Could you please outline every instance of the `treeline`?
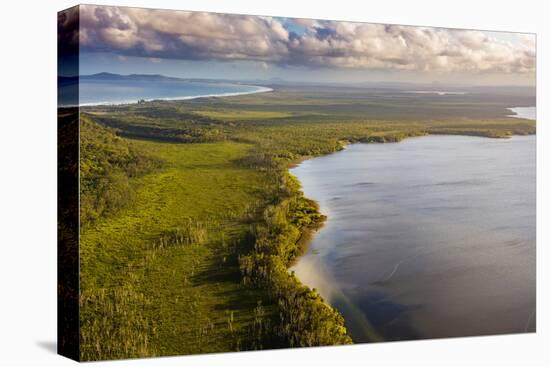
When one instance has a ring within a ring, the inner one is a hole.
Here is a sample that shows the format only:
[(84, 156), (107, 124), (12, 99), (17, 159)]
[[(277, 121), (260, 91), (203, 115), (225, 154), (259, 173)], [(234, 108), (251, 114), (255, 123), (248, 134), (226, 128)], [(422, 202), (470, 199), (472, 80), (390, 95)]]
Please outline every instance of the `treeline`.
[(141, 119), (137, 117), (134, 123), (126, 123), (126, 118), (103, 118), (99, 117), (98, 121), (105, 125), (116, 129), (117, 133), (124, 137), (165, 141), (180, 143), (199, 143), (218, 142), (228, 139), (225, 133), (221, 128), (215, 127), (187, 126), (189, 127), (177, 127), (157, 126), (153, 124), (135, 124)]
[[(179, 128), (169, 128), (142, 126), (135, 125), (137, 126), (130, 126), (117, 129), (120, 135), (126, 137), (130, 138), (147, 139), (179, 143), (209, 143), (222, 141), (227, 139), (227, 137), (221, 129), (215, 128), (203, 128), (199, 127)], [(116, 124), (111, 124), (112, 126), (116, 126)]]
[(536, 133), (536, 127), (532, 126), (531, 128), (527, 129), (506, 128), (498, 129), (495, 128), (491, 129), (477, 129), (455, 128), (434, 128), (430, 130), (430, 134), (447, 135), (457, 135), (476, 136), (494, 138), (508, 138), (514, 135), (528, 135)]
[(326, 304), (319, 294), (301, 283), (298, 278), (288, 272), (288, 267), (304, 252), (304, 248), (309, 232), (319, 227), (326, 218), (319, 213), (316, 203), (304, 197), (297, 181), (286, 170), (276, 166), (285, 166), (271, 162), (267, 168), (273, 176), (272, 203), (265, 208), (259, 221), (253, 228), (251, 234), (254, 240), (254, 246), (250, 253), (239, 257), (239, 261), (244, 283), (251, 286), (267, 289), (279, 310), (279, 323), (271, 330), (282, 340), (283, 344), (293, 347), (351, 344), (352, 340), (344, 325), (344, 320), (338, 311)]
[(223, 122), (204, 116), (188, 112), (183, 112), (176, 109), (166, 108), (165, 110), (157, 108), (141, 109), (135, 110), (136, 107), (119, 107), (113, 110), (117, 113), (102, 114), (104, 111), (100, 109), (95, 112), (94, 119), (103, 125), (110, 127), (116, 130), (118, 135), (131, 138), (147, 139), (180, 143), (209, 143), (222, 141), (228, 139)]
[(88, 113), (98, 113), (98, 116), (103, 116), (108, 113), (111, 116), (132, 116), (139, 117), (139, 116), (158, 121), (178, 121), (187, 125), (208, 125), (220, 123), (220, 121), (207, 116), (189, 111), (180, 106), (181, 102), (173, 101), (150, 101), (135, 104), (117, 105), (109, 105), (87, 106), (81, 107), (81, 111)]
[(95, 122), (86, 114), (81, 114), (80, 121), (80, 215), (81, 225), (86, 225), (104, 216), (114, 212), (131, 201), (135, 191), (130, 183), (130, 178), (145, 174), (161, 166), (161, 162), (140, 151), (126, 140), (117, 136), (112, 129), (100, 125)]

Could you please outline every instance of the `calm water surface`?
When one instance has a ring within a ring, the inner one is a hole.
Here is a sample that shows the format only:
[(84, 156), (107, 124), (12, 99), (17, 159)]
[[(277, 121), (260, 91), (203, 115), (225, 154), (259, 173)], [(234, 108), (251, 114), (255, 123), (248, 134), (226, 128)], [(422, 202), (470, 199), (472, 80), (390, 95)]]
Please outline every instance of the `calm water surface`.
[(509, 116), (511, 117), (518, 118), (523, 118), (532, 120), (536, 120), (536, 109), (535, 105), (530, 107), (513, 107), (508, 109), (513, 113)]
[(318, 201), (324, 214), (328, 215), (328, 222), (316, 235), (307, 253), (292, 269), (303, 282), (317, 289), (327, 301), (341, 311), (356, 342), (380, 339), (391, 340), (529, 332), (535, 329), (535, 136), (495, 139), (455, 136), (428, 136), (408, 139), (396, 144), (353, 144), (340, 152), (306, 161), (291, 171), (302, 182), (305, 195)]

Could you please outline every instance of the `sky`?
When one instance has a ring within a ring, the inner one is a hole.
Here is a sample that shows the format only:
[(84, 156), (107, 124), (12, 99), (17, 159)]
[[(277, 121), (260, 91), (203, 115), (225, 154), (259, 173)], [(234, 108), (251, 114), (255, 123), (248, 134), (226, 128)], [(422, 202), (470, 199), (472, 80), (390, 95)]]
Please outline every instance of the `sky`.
[(273, 17), (119, 7), (80, 5), (80, 74), (91, 74), (99, 72), (157, 74), (187, 78), (246, 80), (257, 79), (261, 80), (282, 79), (289, 81), (352, 83), (363, 82), (386, 82), (453, 83), (479, 85), (534, 85), (536, 61), (535, 34), (465, 30), (425, 27)]

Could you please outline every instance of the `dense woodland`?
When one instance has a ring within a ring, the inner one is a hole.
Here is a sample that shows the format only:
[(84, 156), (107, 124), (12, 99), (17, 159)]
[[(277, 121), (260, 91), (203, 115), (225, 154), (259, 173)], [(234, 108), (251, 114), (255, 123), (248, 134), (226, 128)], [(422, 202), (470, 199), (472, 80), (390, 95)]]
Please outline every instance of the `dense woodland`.
[(131, 179), (149, 172), (160, 166), (161, 162), (144, 154), (132, 146), (130, 142), (117, 136), (112, 129), (98, 124), (85, 115), (81, 115), (80, 122), (80, 172), (81, 198), (80, 218), (83, 225), (114, 212), (125, 205), (132, 199), (134, 191), (130, 183)]
[[(516, 134), (535, 134), (535, 122), (506, 117), (505, 105), (514, 100), (513, 96), (489, 96), (483, 105), (467, 96), (427, 97), (419, 103), (418, 96), (401, 97), (387, 91), (365, 94), (359, 90), (346, 93), (328, 88), (327, 92), (278, 88), (275, 92), (237, 97), (142, 103), (133, 105), (87, 107), (82, 109), (80, 122), (81, 142), (80, 164), (81, 186), (81, 257), (82, 281), (80, 297), (82, 360), (321, 345), (350, 344), (352, 339), (339, 312), (324, 302), (319, 294), (301, 283), (287, 268), (304, 252), (309, 238), (325, 219), (315, 203), (302, 195), (299, 182), (288, 173), (289, 166), (307, 157), (334, 152), (350, 142), (378, 143), (399, 141), (407, 137), (431, 134), (459, 134), (503, 138)], [(530, 103), (527, 97), (518, 96), (513, 104)]]

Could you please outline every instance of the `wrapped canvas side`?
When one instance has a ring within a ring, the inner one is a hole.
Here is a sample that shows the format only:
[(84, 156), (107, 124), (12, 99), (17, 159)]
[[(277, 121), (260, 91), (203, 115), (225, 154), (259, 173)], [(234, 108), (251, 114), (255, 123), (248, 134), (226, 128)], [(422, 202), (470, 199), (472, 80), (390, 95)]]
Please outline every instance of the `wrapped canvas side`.
[(79, 129), (78, 84), (79, 50), (78, 34), (79, 28), (79, 14), (77, 6), (58, 13), (58, 148), (58, 315), (58, 326), (57, 339), (58, 353), (74, 360), (79, 360), (79, 221)]

